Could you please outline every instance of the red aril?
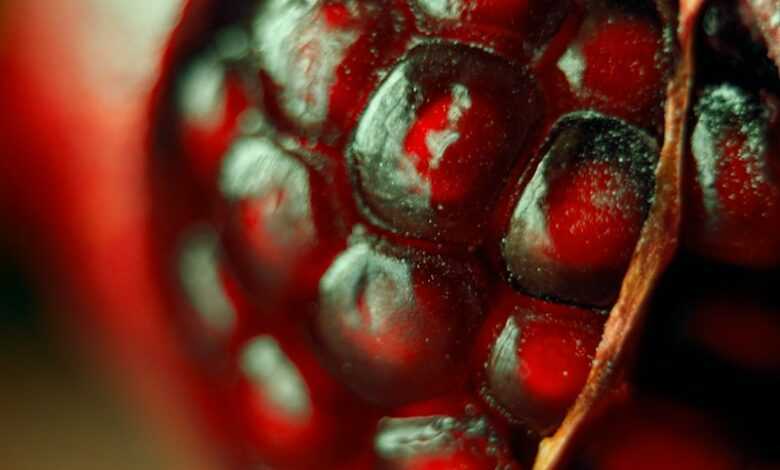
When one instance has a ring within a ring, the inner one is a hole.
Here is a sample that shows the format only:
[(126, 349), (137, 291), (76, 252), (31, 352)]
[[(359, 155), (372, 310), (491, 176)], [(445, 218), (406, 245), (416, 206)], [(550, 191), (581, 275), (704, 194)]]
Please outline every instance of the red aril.
[(262, 304), (289, 296), (303, 298), (314, 295), (321, 276), (333, 258), (345, 245), (345, 223), (338, 216), (348, 216), (345, 211), (336, 212), (337, 201), (331, 187), (332, 180), (316, 168), (325, 171), (328, 167), (325, 159), (312, 155), (295, 154), (283, 148), (270, 137), (245, 137), (235, 142), (225, 159), (220, 184), (222, 193), (228, 204), (224, 237), (227, 254), (241, 279)]
[[(629, 175), (607, 163), (599, 162), (588, 162), (576, 165), (557, 180), (548, 195), (548, 221), (552, 248), (548, 250), (548, 255), (560, 263), (584, 267), (594, 271), (624, 267), (637, 241), (643, 220), (645, 203), (635, 191), (621, 191), (632, 183)], [(616, 193), (616, 197), (610, 198), (606, 195)]]
[(484, 51), (452, 43), (429, 43), (417, 47), (396, 65), (372, 97), (360, 121), (348, 150), (349, 159), (357, 192), (366, 217), (379, 226), (398, 233), (430, 240), (469, 243), (479, 242), (487, 208), (493, 203), (505, 174), (519, 157), (526, 134), (540, 112), (535, 84), (524, 68), (513, 65)]
[(780, 159), (778, 155), (777, 124), (768, 100), (762, 100), (756, 95), (732, 85), (720, 85), (704, 89), (695, 110), (695, 122), (691, 138), (690, 156), (687, 161), (685, 180), (687, 201), (685, 228), (687, 246), (698, 254), (724, 262), (755, 267), (771, 267), (780, 263)]
[(522, 425), (542, 434), (548, 433), (556, 427), (581, 390), (589, 373), (606, 316), (601, 313), (537, 300), (510, 292), (504, 292), (500, 296), (489, 317), (480, 338), (477, 360), (482, 383), (480, 390), (486, 402), (511, 422)]
[(325, 360), (344, 382), (364, 398), (382, 404), (399, 404), (434, 397), (463, 384), (467, 370), (465, 362), (482, 315), (480, 271), (470, 263), (439, 255), (431, 255), (412, 249), (397, 247), (378, 241), (355, 240), (349, 248), (337, 258), (323, 277), (320, 286), (319, 310), (315, 320), (315, 329)]
[(181, 149), (190, 169), (197, 180), (206, 187), (213, 187), (216, 182), (221, 160), (233, 140), (238, 134), (239, 118), (250, 106), (251, 98), (235, 64), (231, 63), (214, 49), (195, 57), (180, 73), (176, 86), (177, 130)]
[(195, 328), (203, 334), (214, 338), (219, 342), (231, 337), (235, 332), (239, 316), (236, 300), (225, 285), (226, 278), (221, 268), (221, 254), (219, 236), (212, 228), (200, 227), (192, 230), (183, 239), (178, 257), (179, 279), (183, 294), (196, 317)]
[[(238, 349), (239, 376), (235, 385), (233, 404), (237, 418), (245, 429), (250, 453), (259, 462), (287, 469), (306, 469), (315, 464), (331, 468), (353, 456), (361, 446), (369, 445), (368, 438), (369, 430), (374, 424), (373, 412), (365, 406), (361, 405), (321, 368), (304, 336), (292, 330), (285, 331), (277, 329), (272, 333), (262, 333), (251, 337)], [(350, 440), (343, 439), (347, 435), (353, 436)]]
[(497, 469), (520, 470), (519, 465), (514, 462), (506, 444), (491, 426), (487, 417), (476, 415), (439, 415), (397, 418), (383, 418), (379, 423), (375, 440), (375, 449), (379, 462), (377, 468), (381, 470), (489, 470)]
[(669, 53), (665, 44), (661, 27), (655, 19), (650, 16), (624, 11), (620, 8), (608, 8), (603, 11), (597, 9), (588, 15), (576, 40), (558, 62), (558, 66), (566, 75), (570, 85), (577, 95), (583, 107), (591, 107), (648, 126), (660, 116)]
[(490, 47), (502, 53), (530, 56), (540, 46), (555, 33), (565, 17), (570, 2), (566, 0), (547, 1), (543, 0), (458, 0), (450, 1), (428, 0), (412, 0), (411, 4), (420, 17), (423, 29), (435, 33), (477, 45)]
[[(434, 100), (420, 109), (416, 120), (409, 131), (404, 142), (403, 150), (420, 178), (428, 184), (431, 204), (450, 204), (462, 201), (478, 183), (479, 172), (472, 170), (484, 164), (482, 159), (496, 153), (503, 137), (509, 130), (504, 128), (505, 122), (497, 121), (495, 104), (484, 97), (470, 91), (461, 85), (454, 85), (449, 94)], [(490, 122), (497, 122), (492, 126), (484, 126)]]
[(556, 123), (541, 151), (541, 161), (520, 195), (510, 219), (501, 246), (501, 252), (511, 278), (520, 288), (536, 295), (555, 297), (570, 302), (594, 305), (607, 305), (614, 300), (648, 212), (654, 188), (654, 169), (658, 151), (655, 140), (643, 131), (621, 120), (590, 112), (568, 114)]
[(273, 0), (260, 3), (253, 19), (253, 53), (260, 66), (261, 77), (266, 88), (264, 103), (275, 116), (277, 126), (303, 132), (310, 137), (325, 137), (326, 142), (334, 142), (347, 133), (363, 107), (381, 68), (388, 65), (402, 52), (409, 35), (408, 18), (389, 6), (392, 2), (377, 0), (333, 0), (313, 2), (300, 2), (292, 0)]

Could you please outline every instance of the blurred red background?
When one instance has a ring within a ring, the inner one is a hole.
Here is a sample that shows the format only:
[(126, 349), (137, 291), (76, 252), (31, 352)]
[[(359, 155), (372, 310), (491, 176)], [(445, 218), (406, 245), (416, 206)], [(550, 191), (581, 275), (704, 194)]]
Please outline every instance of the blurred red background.
[(0, 0), (0, 267), (3, 281), (0, 326), (0, 409), (5, 431), (0, 439), (5, 469), (75, 468), (209, 468), (210, 456), (199, 430), (194, 375), (163, 319), (165, 308), (151, 255), (150, 208), (145, 151), (150, 100), (163, 63), (165, 47), (185, 9), (196, 7), (180, 0)]

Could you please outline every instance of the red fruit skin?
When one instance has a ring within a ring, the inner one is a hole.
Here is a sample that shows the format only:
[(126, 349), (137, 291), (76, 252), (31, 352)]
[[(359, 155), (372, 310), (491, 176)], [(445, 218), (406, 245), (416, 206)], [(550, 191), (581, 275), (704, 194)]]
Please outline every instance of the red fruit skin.
[[(157, 108), (154, 94), (180, 15), (191, 15), (194, 21), (181, 29), (182, 34), (197, 31), (204, 2), (169, 0), (142, 1), (131, 4), (112, 2), (7, 1), (0, 8), (0, 100), (4, 105), (0, 117), (0, 212), (18, 227), (18, 254), (27, 257), (44, 290), (58, 305), (59, 318), (119, 386), (137, 397), (156, 439), (176, 455), (186, 458), (183, 469), (219, 468), (217, 463), (236, 458), (230, 445), (234, 438), (224, 417), (222, 405), (213, 385), (202, 374), (201, 365), (191, 361), (187, 345), (179, 341), (181, 330), (170, 317), (176, 303), (169, 273), (170, 246), (158, 253), (150, 174), (147, 137), (151, 134), (152, 110)], [(127, 21), (140, 8), (148, 13)]]
[(606, 317), (603, 313), (537, 300), (505, 289), (498, 297), (484, 326), (476, 348), (475, 364), (480, 394), (489, 407), (513, 424), (520, 424), (540, 434), (546, 434), (554, 430), (583, 387), (590, 370)]
[(691, 147), (685, 165), (686, 213), (684, 231), (686, 246), (697, 254), (726, 263), (757, 268), (767, 268), (780, 265), (780, 161), (777, 117), (770, 114), (772, 98), (761, 99), (738, 87), (722, 86), (709, 89), (702, 98), (691, 139)]

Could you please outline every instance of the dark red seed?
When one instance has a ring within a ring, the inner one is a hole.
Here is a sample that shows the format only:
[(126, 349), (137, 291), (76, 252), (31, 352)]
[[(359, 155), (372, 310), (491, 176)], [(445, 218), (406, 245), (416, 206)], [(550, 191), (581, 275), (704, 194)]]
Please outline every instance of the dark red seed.
[(655, 140), (643, 131), (620, 120), (591, 112), (568, 114), (556, 124), (541, 152), (543, 156), (535, 172), (523, 190), (511, 216), (501, 248), (511, 279), (521, 288), (535, 295), (549, 296), (572, 302), (593, 305), (606, 305), (615, 298), (644, 223), (654, 190), (654, 169), (658, 151)]
[(688, 205), (685, 220), (688, 247), (701, 255), (728, 263), (757, 267), (768, 267), (780, 264), (780, 160), (778, 156), (777, 125), (767, 104), (748, 92), (732, 85), (721, 85), (704, 90), (694, 112), (695, 118), (685, 180)]
[(371, 401), (384, 404), (398, 404), (434, 397), (462, 384), (467, 370), (465, 363), (482, 311), (478, 292), (480, 274), (472, 265), (443, 256), (426, 254), (412, 249), (392, 247), (385, 243), (359, 240), (336, 259), (322, 279), (320, 286), (320, 305), (315, 325), (316, 334), (328, 364), (358, 394)]
[(506, 172), (519, 156), (526, 133), (540, 112), (535, 84), (523, 70), (483, 51), (456, 44), (436, 43), (417, 47), (395, 67), (373, 96), (360, 121), (349, 150), (350, 161), (359, 197), (370, 220), (387, 229), (412, 236), (441, 241), (473, 242), (481, 237), (480, 228), (487, 218), (488, 208), (493, 202)]

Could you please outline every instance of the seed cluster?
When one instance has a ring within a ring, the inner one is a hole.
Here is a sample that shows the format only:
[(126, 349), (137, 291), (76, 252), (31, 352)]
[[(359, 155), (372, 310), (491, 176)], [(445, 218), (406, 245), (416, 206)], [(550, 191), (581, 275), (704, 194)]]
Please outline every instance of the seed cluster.
[[(222, 365), (219, 376), (246, 449), (243, 458), (275, 468), (424, 469), (514, 469), (533, 461), (536, 443), (556, 430), (587, 380), (604, 327), (654, 201), (665, 88), (673, 62), (671, 35), (651, 2), (584, 1), (270, 0), (251, 5), (250, 14), (218, 27), (211, 40), (183, 60), (171, 93), (176, 120), (174, 149), (210, 203), (205, 225), (180, 249), (182, 285)], [(780, 253), (780, 193), (775, 194), (777, 164), (770, 135), (775, 116), (749, 91), (727, 84), (702, 86), (692, 120), (687, 202), (694, 213), (686, 230), (691, 247), (730, 251), (726, 258), (764, 265), (778, 262), (767, 253)], [(745, 251), (738, 227), (752, 222), (760, 247)], [(702, 439), (691, 444), (699, 459), (717, 439)], [(592, 463), (604, 458), (594, 449), (583, 457)]]

